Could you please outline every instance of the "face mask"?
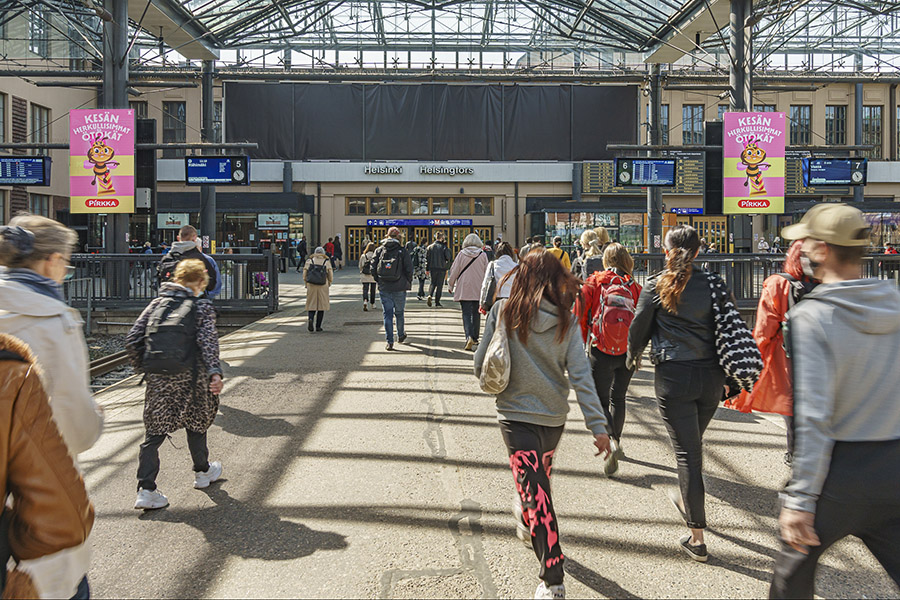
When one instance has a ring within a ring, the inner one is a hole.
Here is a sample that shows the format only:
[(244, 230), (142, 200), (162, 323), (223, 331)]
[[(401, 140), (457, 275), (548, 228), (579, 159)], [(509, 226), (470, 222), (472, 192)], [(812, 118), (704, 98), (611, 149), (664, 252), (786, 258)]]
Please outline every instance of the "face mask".
[(811, 260), (806, 254), (802, 254), (800, 261), (803, 273), (808, 277), (815, 278), (815, 271), (820, 267), (820, 263)]

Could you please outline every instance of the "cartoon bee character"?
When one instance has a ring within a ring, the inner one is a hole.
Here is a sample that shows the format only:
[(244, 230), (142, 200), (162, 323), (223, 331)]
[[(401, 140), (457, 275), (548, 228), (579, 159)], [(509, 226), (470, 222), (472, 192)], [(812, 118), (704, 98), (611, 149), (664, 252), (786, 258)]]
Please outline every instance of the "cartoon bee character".
[(98, 186), (98, 195), (107, 195), (116, 193), (111, 177), (110, 170), (118, 167), (120, 163), (112, 160), (115, 154), (115, 150), (106, 144), (107, 138), (101, 134), (97, 134), (94, 138), (91, 148), (87, 152), (87, 160), (84, 164), (84, 168), (93, 170), (94, 175), (91, 184)]
[(747, 179), (744, 183), (745, 188), (749, 184), (751, 188), (750, 195), (764, 195), (767, 193), (763, 182), (762, 171), (768, 170), (771, 165), (762, 161), (766, 159), (766, 152), (758, 146), (758, 139), (751, 137), (748, 141), (744, 149), (741, 154), (741, 163), (737, 165), (737, 170), (746, 170), (746, 175)]

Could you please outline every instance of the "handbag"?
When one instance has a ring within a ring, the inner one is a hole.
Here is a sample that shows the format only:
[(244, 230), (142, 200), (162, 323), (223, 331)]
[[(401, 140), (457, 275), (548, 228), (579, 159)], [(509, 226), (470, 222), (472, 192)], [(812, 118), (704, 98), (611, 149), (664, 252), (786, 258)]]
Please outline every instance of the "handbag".
[(718, 275), (709, 274), (708, 279), (711, 292), (715, 329), (715, 342), (719, 363), (726, 375), (726, 382), (732, 394), (741, 389), (751, 392), (762, 371), (763, 365), (761, 354), (750, 330), (736, 308), (731, 295), (724, 282)]
[(482, 296), (480, 300), (480, 307), (486, 312), (491, 310), (495, 301), (497, 289), (497, 279), (495, 269), (496, 263), (491, 263), (489, 279), (487, 288), (483, 288)]
[(508, 386), (511, 368), (509, 341), (506, 329), (503, 320), (503, 309), (506, 302), (502, 299), (494, 309), (498, 314), (496, 326), (490, 340), (482, 365), (481, 373), (479, 379), (479, 384), (483, 392), (495, 395), (502, 393)]

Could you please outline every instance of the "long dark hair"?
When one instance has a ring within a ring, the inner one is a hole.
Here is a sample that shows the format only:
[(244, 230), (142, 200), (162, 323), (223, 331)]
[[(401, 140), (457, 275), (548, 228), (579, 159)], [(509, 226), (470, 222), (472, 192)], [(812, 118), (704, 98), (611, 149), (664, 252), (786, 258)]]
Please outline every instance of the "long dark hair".
[(510, 296), (503, 309), (503, 316), (509, 337), (516, 332), (521, 343), (527, 343), (531, 324), (542, 300), (546, 299), (557, 308), (559, 322), (556, 337), (557, 342), (563, 342), (571, 322), (571, 309), (580, 293), (579, 283), (570, 272), (562, 267), (562, 263), (553, 255), (542, 249), (537, 249), (524, 256), (518, 265), (506, 275), (498, 287), (502, 286), (514, 273), (515, 277), (511, 290)]
[(680, 225), (669, 231), (665, 239), (665, 247), (667, 251), (666, 268), (658, 280), (656, 287), (662, 306), (673, 314), (677, 314), (677, 307), (682, 293), (691, 276), (693, 269), (693, 260), (700, 247), (700, 237), (694, 228), (686, 225)]

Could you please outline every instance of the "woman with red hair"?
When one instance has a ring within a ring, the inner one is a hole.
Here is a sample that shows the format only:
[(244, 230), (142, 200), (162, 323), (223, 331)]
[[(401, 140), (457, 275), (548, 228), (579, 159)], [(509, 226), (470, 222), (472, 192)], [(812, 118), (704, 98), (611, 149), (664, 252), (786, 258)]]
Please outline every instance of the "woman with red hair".
[(540, 583), (534, 598), (565, 598), (563, 557), (559, 542), (559, 531), (551, 497), (550, 477), (553, 455), (562, 435), (569, 407), (567, 399), (571, 385), (575, 390), (587, 427), (592, 433), (598, 454), (608, 455), (610, 451), (607, 420), (597, 395), (576, 318), (571, 311), (581, 288), (574, 276), (549, 252), (538, 248), (524, 256), (518, 266), (506, 275), (497, 288), (514, 276), (509, 298), (498, 300), (491, 309), (485, 327), (484, 340), (475, 353), (475, 374), (480, 378), (483, 364), (495, 330), (502, 326), (508, 336), (510, 373), (507, 387), (496, 396), (496, 403), (501, 432), (509, 454), (517, 492), (516, 511), (518, 537), (531, 546), (540, 562)]

